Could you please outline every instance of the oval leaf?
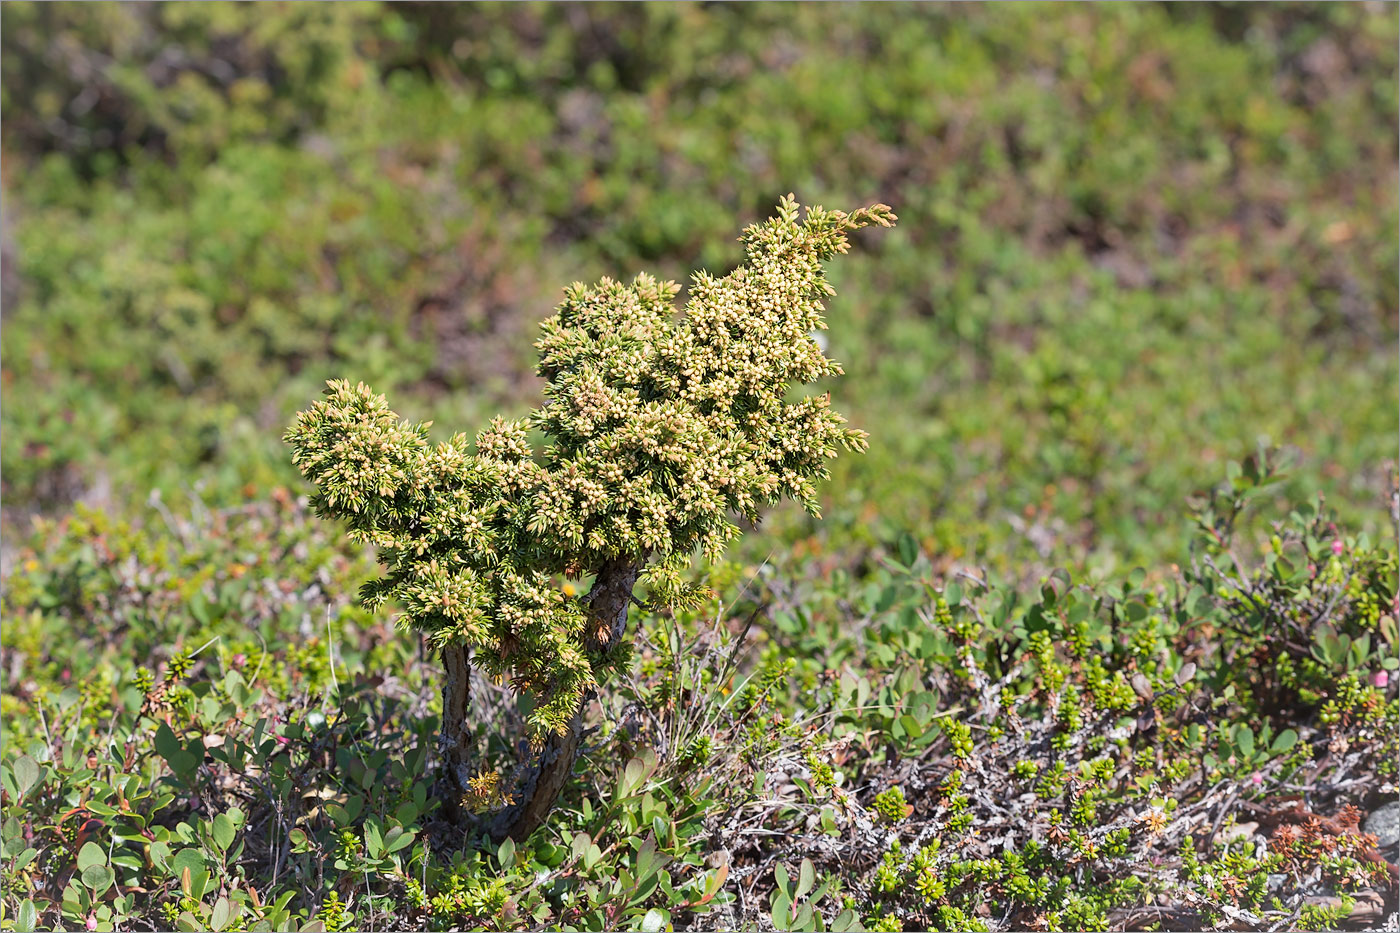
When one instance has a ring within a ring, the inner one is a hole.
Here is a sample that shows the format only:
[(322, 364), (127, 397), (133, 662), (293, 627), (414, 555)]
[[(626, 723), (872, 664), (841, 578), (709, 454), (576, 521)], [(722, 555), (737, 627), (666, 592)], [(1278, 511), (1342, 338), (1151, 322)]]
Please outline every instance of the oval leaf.
[(905, 532), (900, 535), (897, 544), (898, 561), (905, 567), (912, 567), (918, 558), (919, 549), (918, 542), (910, 533)]
[(16, 918), (16, 930), (25, 933), (31, 933), (37, 928), (37, 910), (33, 900), (27, 899), (20, 904)]
[(100, 897), (111, 886), (115, 879), (113, 871), (104, 864), (90, 866), (82, 872), (82, 882), (93, 891), (95, 896)]
[(227, 851), (235, 839), (235, 826), (233, 821), (227, 814), (221, 813), (215, 816), (213, 822), (213, 838), (221, 850)]
[(24, 795), (40, 781), (41, 771), (39, 764), (30, 756), (24, 753), (15, 761), (13, 767), (17, 789), (20, 796)]
[(799, 877), (795, 898), (801, 898), (811, 891), (815, 883), (815, 867), (810, 859), (804, 857), (800, 866)]
[(498, 848), (497, 854), (498, 862), (503, 869), (509, 869), (514, 865), (516, 852), (514, 842), (508, 838), (502, 842)]
[(221, 896), (216, 902), (212, 910), (210, 926), (217, 933), (225, 928), (231, 918), (231, 905), (227, 898)]
[(77, 858), (77, 867), (80, 873), (93, 866), (105, 865), (108, 860), (104, 849), (94, 842), (89, 841), (82, 846)]

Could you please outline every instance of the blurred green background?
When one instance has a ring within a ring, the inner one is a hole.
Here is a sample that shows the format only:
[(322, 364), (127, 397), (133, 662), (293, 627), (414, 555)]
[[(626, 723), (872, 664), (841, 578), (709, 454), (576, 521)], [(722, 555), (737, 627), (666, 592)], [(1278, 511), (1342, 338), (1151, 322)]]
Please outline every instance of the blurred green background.
[(901, 220), (832, 266), (831, 351), (848, 369), (833, 395), (873, 442), (868, 455), (839, 460), (821, 524), (785, 510), (746, 549), (851, 564), (908, 528), (937, 560), (1015, 570), (1059, 563), (1101, 573), (1182, 553), (1185, 503), (1265, 438), (1298, 450), (1289, 496), (1319, 490), (1353, 527), (1379, 530), (1397, 434), (1397, 8), (1394, 4), (1018, 5), (5, 3), (3, 7), (3, 499), (10, 538), (35, 515), (64, 516), (80, 499), (135, 516), (156, 492), (172, 509), (224, 505), (301, 489), (279, 435), (329, 376), (371, 381), (404, 415), (471, 432), (499, 409), (519, 415), (538, 401), (531, 340), (568, 282), (649, 271), (684, 282), (693, 267), (722, 272), (740, 259), (736, 235), (788, 193), (835, 209), (887, 201)]

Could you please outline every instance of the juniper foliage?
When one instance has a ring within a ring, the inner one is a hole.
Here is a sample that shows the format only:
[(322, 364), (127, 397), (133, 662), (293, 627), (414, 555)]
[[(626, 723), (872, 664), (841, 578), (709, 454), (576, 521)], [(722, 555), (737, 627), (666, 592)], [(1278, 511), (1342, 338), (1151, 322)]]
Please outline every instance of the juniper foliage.
[[(864, 450), (867, 435), (847, 427), (825, 393), (789, 400), (790, 388), (842, 373), (812, 335), (825, 326), (823, 301), (832, 294), (821, 263), (849, 249), (849, 232), (868, 225), (890, 226), (897, 218), (883, 203), (850, 213), (801, 208), (790, 195), (779, 204), (777, 216), (743, 231), (747, 261), (722, 279), (697, 272), (682, 315), (673, 304), (680, 287), (641, 273), (628, 285), (606, 278), (595, 285), (572, 284), (536, 344), (547, 402), (525, 420), (496, 419), (471, 442), (464, 434), (431, 445), (427, 425), (406, 422), (366, 385), (333, 380), (322, 399), (300, 414), (286, 435), (296, 464), (316, 488), (312, 503), (321, 515), (345, 521), (354, 540), (377, 546), (388, 573), (362, 589), (364, 605), (375, 608), (392, 599), (403, 608), (399, 623), (424, 632), (436, 648), (468, 646), (478, 667), (536, 699), (529, 726), (535, 741), (563, 732), (604, 669), (626, 656), (618, 638), (589, 611), (587, 596), (566, 596), (554, 579), (598, 573), (608, 561), (628, 561), (640, 568), (650, 605), (683, 605), (701, 596), (681, 575), (697, 549), (716, 556), (740, 533), (735, 517), (758, 520), (761, 509), (790, 497), (818, 515), (816, 484), (840, 450)], [(549, 441), (537, 452), (529, 441), (532, 428)]]

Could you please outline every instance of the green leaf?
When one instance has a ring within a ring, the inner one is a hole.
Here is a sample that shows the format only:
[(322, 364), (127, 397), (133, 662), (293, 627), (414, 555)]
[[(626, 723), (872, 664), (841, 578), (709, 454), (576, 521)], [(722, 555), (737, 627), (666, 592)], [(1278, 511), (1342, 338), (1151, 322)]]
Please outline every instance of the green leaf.
[(57, 699), (57, 704), (60, 710), (65, 711), (77, 703), (81, 698), (81, 692), (74, 686), (70, 686), (63, 689), (60, 693)]
[(785, 932), (790, 929), (791, 902), (787, 894), (780, 891), (775, 893), (772, 904), (771, 919), (776, 930)]
[(649, 834), (639, 847), (636, 860), (636, 880), (639, 885), (664, 867), (669, 860), (665, 855), (658, 855), (656, 848), (656, 840), (654, 836)]
[(189, 896), (193, 898), (197, 901), (202, 900), (203, 896), (209, 889), (212, 879), (211, 873), (206, 870), (193, 874), (190, 879), (189, 890)]
[(1240, 750), (1246, 758), (1253, 755), (1255, 747), (1255, 738), (1253, 730), (1247, 726), (1238, 726), (1236, 733), (1236, 741)]
[(852, 931), (863, 930), (854, 910), (847, 908), (841, 912), (833, 919), (831, 929), (834, 933), (852, 933)]
[(145, 863), (142, 858), (136, 855), (127, 853), (128, 854), (114, 854), (111, 860), (113, 865), (127, 868), (139, 872), (145, 868)]
[(24, 933), (33, 933), (37, 926), (37, 910), (33, 900), (25, 899), (20, 905), (17, 912), (15, 930)]
[(385, 854), (392, 854), (410, 845), (416, 837), (416, 830), (401, 830), (397, 828), (386, 835), (385, 844)]
[(502, 869), (509, 869), (514, 865), (516, 853), (514, 841), (508, 838), (499, 845), (497, 852), (497, 859)]
[(641, 759), (634, 757), (628, 761), (624, 769), (624, 773), (619, 785), (618, 798), (624, 798), (632, 796), (640, 787), (644, 779), (644, 765)]
[(1400, 646), (1400, 629), (1398, 629), (1396, 619), (1389, 615), (1385, 615), (1380, 618), (1379, 623), (1379, 629), (1382, 636), (1393, 650)]
[(642, 921), (640, 928), (643, 933), (654, 933), (664, 930), (667, 922), (667, 917), (665, 912), (656, 908), (652, 908), (647, 912)]
[(413, 801), (405, 801), (395, 812), (395, 817), (400, 824), (407, 826), (415, 822), (418, 818), (419, 812), (417, 807)]
[(99, 897), (111, 886), (115, 879), (114, 871), (105, 864), (96, 864), (84, 869), (81, 875), (83, 883), (93, 891), (95, 896)]
[(77, 869), (81, 872), (92, 866), (103, 865), (107, 864), (107, 855), (105, 850), (95, 842), (89, 841), (84, 844), (77, 857)]
[(212, 909), (210, 924), (211, 928), (217, 933), (225, 928), (232, 916), (232, 906), (227, 898), (220, 896)]
[(212, 831), (214, 841), (222, 851), (227, 851), (235, 839), (236, 831), (233, 820), (226, 813), (221, 813), (214, 816)]
[(37, 762), (30, 756), (22, 753), (13, 764), (13, 770), (17, 789), (20, 796), (25, 794), (41, 780), (42, 772)]
[(196, 872), (202, 872), (206, 866), (206, 862), (202, 853), (193, 848), (182, 848), (174, 856), (171, 863), (172, 872), (179, 877), (187, 868), (192, 875)]
[(167, 762), (173, 771), (182, 776), (186, 776), (196, 768), (200, 760), (184, 748), (167, 724), (161, 723), (158, 728), (154, 740), (155, 749)]
[(775, 883), (778, 891), (784, 894), (788, 893), (791, 885), (789, 875), (784, 865), (780, 863), (775, 865), (774, 872)]
[(725, 862), (712, 872), (708, 873), (701, 898), (693, 904), (705, 904), (715, 896), (723, 885), (729, 874), (729, 864)]
[(810, 859), (804, 858), (800, 865), (798, 885), (795, 894), (795, 898), (801, 898), (811, 891), (815, 883), (815, 868)]
[(377, 859), (383, 854), (384, 848), (383, 838), (377, 825), (372, 821), (367, 821), (364, 825), (364, 838), (367, 856), (371, 859)]
[(155, 751), (168, 761), (173, 756), (184, 752), (183, 747), (167, 723), (162, 722), (158, 725), (154, 740)]
[(1370, 637), (1369, 633), (1363, 633), (1356, 638), (1351, 647), (1352, 660), (1351, 667), (1359, 667), (1364, 665), (1370, 654)]
[(1296, 731), (1292, 729), (1284, 729), (1274, 740), (1271, 747), (1271, 752), (1277, 754), (1283, 754), (1288, 752), (1297, 744), (1299, 737)]
[(907, 530), (899, 536), (896, 549), (899, 562), (908, 568), (913, 566), (919, 555), (919, 546), (917, 540)]

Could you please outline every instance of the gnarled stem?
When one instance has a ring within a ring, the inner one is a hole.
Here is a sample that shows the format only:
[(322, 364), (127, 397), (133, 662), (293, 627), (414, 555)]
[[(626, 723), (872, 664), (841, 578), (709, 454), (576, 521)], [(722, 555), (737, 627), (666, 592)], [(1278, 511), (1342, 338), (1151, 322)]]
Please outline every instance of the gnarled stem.
[[(569, 779), (580, 751), (583, 732), (583, 708), (593, 697), (586, 696), (562, 733), (551, 733), (532, 762), (521, 769), (514, 792), (514, 802), (491, 815), (481, 827), (498, 842), (508, 837), (520, 842), (527, 838), (546, 818)], [(441, 653), (447, 676), (443, 689), (443, 715), (440, 744), (453, 796), (448, 811), (461, 817), (459, 802), (475, 772), (474, 733), (469, 717), (471, 670), (466, 647), (448, 647)], [(624, 634), (632, 592), (645, 561), (645, 555), (608, 560), (599, 569), (585, 603), (593, 623), (585, 644), (593, 650), (615, 646)], [(606, 640), (596, 637), (606, 632)]]
[(454, 791), (447, 807), (449, 818), (456, 821), (460, 815), (460, 799), (473, 775), (475, 737), (469, 715), (471, 676), (469, 649), (465, 646), (451, 645), (442, 649), (441, 657), (445, 670), (445, 679), (442, 692), (443, 709), (439, 740), (439, 750), (442, 754), (450, 788)]

